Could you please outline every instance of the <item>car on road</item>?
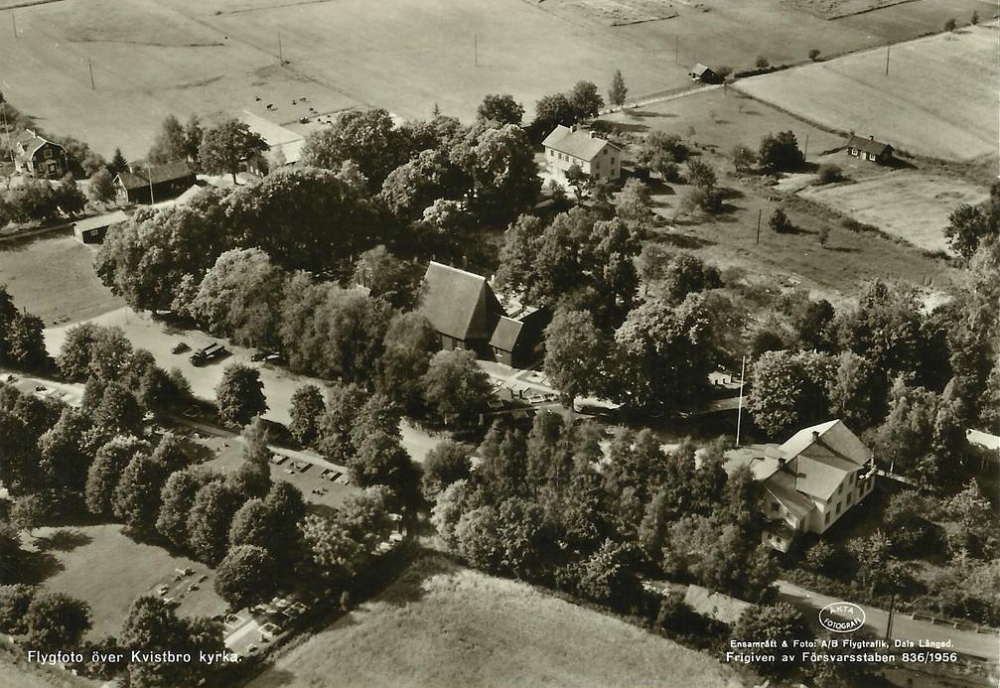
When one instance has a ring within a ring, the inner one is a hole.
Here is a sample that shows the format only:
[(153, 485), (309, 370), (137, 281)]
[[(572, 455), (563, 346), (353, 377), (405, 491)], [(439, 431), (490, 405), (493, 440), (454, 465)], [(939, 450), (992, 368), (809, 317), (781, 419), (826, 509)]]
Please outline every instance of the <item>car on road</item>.
[(201, 366), (213, 360), (223, 357), (229, 353), (227, 349), (222, 345), (216, 342), (195, 351), (190, 357), (191, 363), (196, 366)]

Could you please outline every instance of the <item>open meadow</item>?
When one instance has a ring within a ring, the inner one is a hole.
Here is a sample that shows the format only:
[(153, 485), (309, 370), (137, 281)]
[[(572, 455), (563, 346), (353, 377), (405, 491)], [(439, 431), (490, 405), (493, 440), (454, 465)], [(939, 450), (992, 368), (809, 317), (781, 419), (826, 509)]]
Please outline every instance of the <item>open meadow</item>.
[(40, 317), (48, 327), (93, 317), (122, 306), (123, 302), (112, 294), (99, 280), (93, 268), (95, 248), (83, 245), (75, 239), (71, 230), (17, 240), (0, 241), (0, 284), (6, 284), (17, 305)]
[[(178, 613), (183, 616), (207, 615), (212, 616), (224, 612), (226, 604), (213, 590), (214, 574), (205, 565), (185, 557), (172, 555), (161, 547), (137, 542), (122, 534), (120, 525), (97, 525), (68, 528), (37, 528), (26, 541), (29, 550), (35, 550), (30, 571), (23, 572), (48, 589), (64, 593), (87, 602), (91, 606), (93, 626), (87, 637), (93, 639), (118, 632), (131, 604), (136, 597), (153, 592), (159, 585), (169, 585), (168, 596), (179, 602)], [(175, 581), (177, 569), (192, 568), (195, 573)]]
[[(4, 72), (4, 95), (51, 133), (81, 137), (107, 157), (118, 145), (129, 159), (145, 155), (163, 118), (170, 113), (184, 120), (193, 112), (210, 120), (247, 109), (284, 124), (357, 106), (381, 106), (405, 118), (426, 118), (436, 102), (444, 112), (471, 120), (478, 104), (487, 93), (512, 93), (531, 115), (540, 96), (568, 89), (579, 79), (593, 80), (603, 93), (615, 69), (623, 70), (632, 98), (688, 86), (687, 69), (696, 62), (750, 69), (762, 51), (772, 64), (801, 63), (811, 48), (832, 56), (938, 31), (949, 15), (989, 14), (990, 5), (979, 0), (920, 0), (830, 22), (783, 0), (758, 0), (753, 3), (616, 0), (612, 9), (599, 2), (534, 3), (523, 0), (402, 0), (377, 3), (366, 0), (279, 2), (272, 0), (64, 0), (1, 12), (0, 64), (18, 66)], [(655, 20), (612, 26), (621, 15)]]
[(250, 688), (345, 688), (357, 686), (392, 686), (396, 688), (501, 688), (545, 686), (580, 687), (673, 686), (722, 688), (741, 685), (733, 672), (716, 660), (614, 618), (566, 602), (514, 581), (492, 577), (428, 556), (410, 567), (380, 595), (364, 604), (277, 659), (271, 667), (249, 684)]
[(855, 182), (823, 186), (810, 186), (798, 193), (802, 196), (836, 209), (861, 222), (873, 225), (884, 231), (930, 251), (948, 251), (948, 246), (943, 231), (953, 210), (961, 204), (978, 205), (989, 198), (988, 190), (954, 178), (905, 170)]
[(932, 36), (893, 46), (888, 52), (889, 76), (885, 74), (887, 50), (873, 50), (739, 81), (736, 88), (816, 123), (843, 132), (853, 131), (862, 136), (871, 135), (909, 153), (951, 160), (965, 160), (995, 153), (999, 133), (994, 86), (1000, 77), (996, 58), (997, 26), (969, 27), (953, 33)]
[(86, 679), (69, 673), (55, 667), (27, 663), (23, 650), (0, 642), (0, 686), (7, 688), (98, 688), (103, 685), (103, 681)]

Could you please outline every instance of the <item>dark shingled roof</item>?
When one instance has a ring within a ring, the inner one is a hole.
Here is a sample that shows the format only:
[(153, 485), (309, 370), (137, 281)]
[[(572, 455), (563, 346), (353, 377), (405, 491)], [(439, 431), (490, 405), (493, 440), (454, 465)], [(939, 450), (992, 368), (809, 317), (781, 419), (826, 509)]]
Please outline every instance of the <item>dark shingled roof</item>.
[(38, 135), (33, 130), (27, 129), (18, 137), (17, 142), (24, 148), (24, 159), (31, 159), (39, 149), (47, 143), (51, 144), (62, 150), (62, 146), (45, 138)]
[(880, 156), (887, 150), (892, 150), (893, 146), (870, 138), (864, 138), (852, 135), (846, 143), (846, 147), (855, 149)]
[(698, 63), (692, 68), (690, 73), (698, 76), (702, 76), (707, 73), (714, 74), (713, 70), (704, 64)]
[(523, 324), (522, 322), (505, 316), (501, 316), (493, 332), (491, 339), (489, 343), (491, 347), (497, 348), (507, 352), (513, 352), (518, 340)]
[(152, 166), (148, 170), (140, 168), (129, 171), (121, 172), (118, 176), (125, 188), (130, 190), (148, 186), (151, 180), (154, 185), (166, 182), (183, 179), (194, 175), (186, 161), (177, 161), (161, 165)]
[(490, 338), (494, 325), (504, 312), (498, 300), (484, 277), (431, 261), (424, 276), (424, 290), (419, 312), (428, 318), (438, 332), (461, 341), (477, 340), (485, 341)]

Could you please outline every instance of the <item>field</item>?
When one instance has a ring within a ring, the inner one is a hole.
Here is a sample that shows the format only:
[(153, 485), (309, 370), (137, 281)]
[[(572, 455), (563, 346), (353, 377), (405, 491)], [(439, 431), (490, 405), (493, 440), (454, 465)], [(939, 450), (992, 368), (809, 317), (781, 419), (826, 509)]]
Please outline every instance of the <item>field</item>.
[[(539, 96), (567, 89), (579, 79), (593, 80), (603, 93), (615, 69), (623, 70), (632, 97), (687, 86), (687, 67), (696, 62), (750, 68), (763, 47), (772, 64), (802, 62), (812, 47), (829, 56), (911, 38), (940, 28), (949, 15), (968, 16), (975, 7), (986, 18), (991, 6), (979, 0), (907, 3), (830, 23), (779, 0), (734, 3), (717, 0), (671, 3), (675, 18), (610, 27), (602, 4), (575, 2), (590, 10), (517, 0), (399, 0), (377, 3), (366, 0), (279, 2), (272, 0), (66, 0), (16, 10), (17, 39), (0, 40), (0, 64), (18, 66), (4, 73), (4, 95), (50, 132), (82, 138), (108, 157), (117, 145), (131, 159), (145, 154), (163, 117), (171, 113), (185, 120), (192, 112), (211, 119), (248, 109), (287, 124), (303, 116), (365, 105), (381, 106), (406, 118), (426, 117), (437, 102), (445, 113), (470, 120), (484, 94), (511, 93), (532, 113)], [(651, 0), (618, 0), (624, 14), (639, 17), (670, 4)], [(270, 102), (278, 107), (269, 115), (263, 108)], [(6, 32), (8, 12), (0, 11)]]
[(968, 27), (953, 34), (938, 35), (893, 46), (890, 53), (890, 75), (885, 76), (886, 50), (875, 50), (739, 81), (736, 88), (809, 120), (840, 131), (853, 131), (861, 135), (872, 135), (910, 153), (950, 160), (965, 160), (996, 153), (998, 130), (995, 87), (999, 77), (996, 56), (997, 30), (995, 26)]
[[(123, 535), (119, 525), (97, 525), (68, 529), (40, 528), (33, 531), (34, 540), (29, 539), (26, 544), (38, 550), (33, 575), (48, 589), (62, 592), (88, 602), (92, 609), (93, 627), (87, 637), (95, 639), (105, 635), (117, 633), (133, 600), (162, 584), (171, 585), (170, 596), (181, 602), (178, 611), (181, 615), (215, 615), (225, 610), (225, 604), (212, 589), (212, 575), (204, 565), (184, 557), (174, 556), (161, 547), (138, 543)], [(178, 583), (174, 583), (175, 568), (191, 567), (196, 573)], [(186, 591), (194, 579), (206, 574), (210, 576), (194, 591)]]
[(947, 226), (950, 213), (959, 205), (965, 203), (976, 205), (988, 199), (987, 190), (953, 178), (907, 171), (898, 171), (883, 176), (852, 183), (806, 188), (800, 195), (837, 209), (862, 222), (874, 225), (891, 234), (901, 237), (918, 246), (932, 251), (947, 250), (947, 242), (942, 230)]
[(356, 686), (392, 686), (396, 688), (500, 688), (542, 686), (583, 687), (652, 686), (723, 687), (740, 685), (730, 670), (709, 657), (602, 614), (553, 598), (521, 583), (491, 577), (429, 557), (412, 566), (380, 596), (364, 604), (277, 660), (276, 664), (250, 684), (250, 688), (346, 688)]
[(42, 318), (48, 326), (89, 318), (121, 306), (122, 302), (111, 294), (101, 283), (93, 269), (95, 249), (80, 244), (69, 231), (16, 241), (0, 241), (0, 284), (6, 284), (17, 305)]
[(23, 651), (19, 648), (15, 649), (0, 643), (0, 686), (7, 688), (97, 688), (102, 685), (102, 681), (84, 679), (53, 667), (27, 664)]

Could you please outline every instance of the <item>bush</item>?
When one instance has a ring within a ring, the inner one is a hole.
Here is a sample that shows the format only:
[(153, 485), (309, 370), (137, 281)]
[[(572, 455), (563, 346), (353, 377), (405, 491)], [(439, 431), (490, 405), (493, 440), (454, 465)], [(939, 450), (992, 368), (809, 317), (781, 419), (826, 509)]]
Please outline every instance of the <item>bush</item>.
[(824, 541), (819, 541), (808, 549), (805, 558), (806, 562), (811, 569), (819, 573), (826, 574), (832, 573), (836, 566), (841, 563), (842, 555), (832, 546)]
[(788, 233), (794, 230), (794, 226), (789, 219), (783, 209), (779, 207), (774, 210), (769, 219), (769, 226), (772, 231), (779, 233)]
[(820, 54), (820, 50), (813, 48), (808, 51), (808, 56), (810, 60), (814, 62), (818, 60)]
[(944, 27), (945, 32), (953, 32), (957, 27), (957, 22), (954, 18), (950, 18), (945, 22)]
[(817, 177), (817, 183), (823, 185), (842, 181), (844, 178), (842, 169), (838, 165), (830, 163), (825, 163), (818, 168)]
[(768, 59), (762, 55), (758, 56), (755, 62), (756, 67), (761, 70), (768, 69), (770, 65)]

